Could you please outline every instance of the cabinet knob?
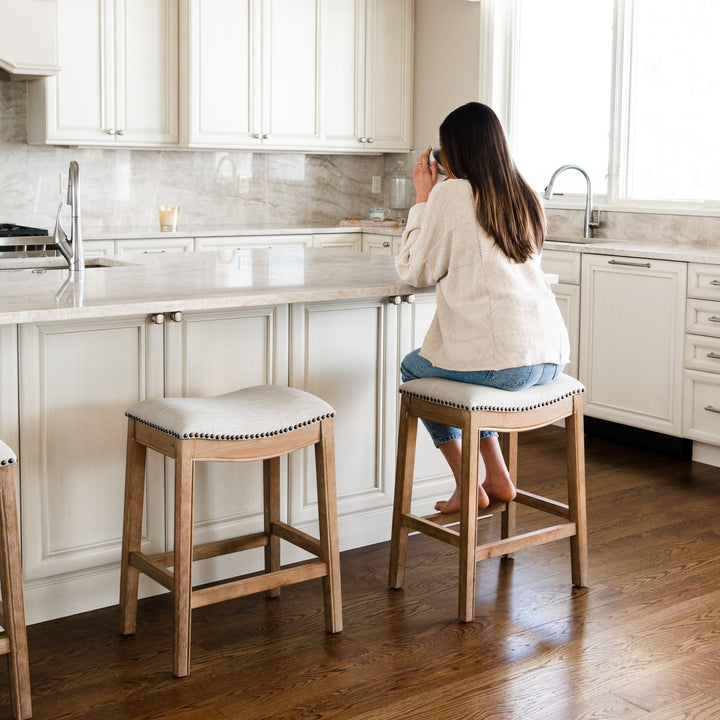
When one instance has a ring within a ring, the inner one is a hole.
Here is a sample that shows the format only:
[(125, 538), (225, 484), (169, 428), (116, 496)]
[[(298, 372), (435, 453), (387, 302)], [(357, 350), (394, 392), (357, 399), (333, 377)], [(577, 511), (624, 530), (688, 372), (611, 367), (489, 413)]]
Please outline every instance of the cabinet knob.
[(109, 129), (105, 129), (105, 133), (111, 135), (115, 135), (116, 131), (114, 129), (110, 128)]
[(373, 143), (374, 141), (374, 137), (368, 137), (367, 139), (366, 137), (366, 142), (369, 143)]
[(257, 139), (261, 139), (261, 134), (259, 133), (252, 133), (251, 136), (252, 138)]
[(265, 133), (261, 135), (262, 139), (267, 139), (269, 138), (269, 134), (267, 133)]
[(388, 241), (383, 241), (382, 246), (386, 248), (389, 247), (390, 247), (390, 242)]
[(400, 305), (402, 301), (402, 297), (398, 295), (394, 296), (393, 295), (390, 299), (393, 305)]
[(367, 142), (367, 138), (365, 137), (361, 137), (357, 140), (362, 143), (366, 143)]
[(414, 294), (410, 294), (403, 297), (404, 301), (409, 304), (414, 304), (415, 302), (415, 298)]
[(116, 134), (121, 136), (125, 134), (125, 130), (124, 129), (120, 129), (116, 131)]
[(174, 322), (181, 322), (183, 318), (182, 312), (180, 311), (173, 311), (175, 312), (168, 313), (168, 317)]
[(154, 323), (159, 325), (160, 324), (164, 324), (165, 320), (165, 316), (161, 313), (157, 313), (150, 316), (150, 320)]

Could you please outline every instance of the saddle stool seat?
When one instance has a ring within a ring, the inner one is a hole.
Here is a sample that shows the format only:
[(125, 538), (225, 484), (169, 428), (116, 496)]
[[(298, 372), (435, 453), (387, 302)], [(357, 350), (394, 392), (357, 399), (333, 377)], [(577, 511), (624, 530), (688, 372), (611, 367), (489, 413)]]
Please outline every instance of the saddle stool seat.
[[(459, 584), (458, 615), (462, 622), (473, 620), (477, 562), (491, 557), (510, 556), (518, 550), (566, 538), (570, 538), (572, 583), (580, 588), (587, 584), (587, 544), (582, 397), (585, 387), (572, 377), (563, 374), (550, 383), (515, 392), (438, 378), (415, 379), (400, 385), (401, 403), (394, 505), (392, 525), (389, 584), (392, 588), (402, 588), (404, 581), (409, 531), (418, 531), (459, 548)], [(411, 512), (412, 491), (417, 425), (419, 417), (462, 429), (461, 509), (459, 513), (418, 516)], [(517, 433), (550, 425), (564, 419), (565, 425), (567, 464), (567, 503), (526, 492), (517, 487)], [(477, 546), (479, 430), (494, 430), (500, 432), (509, 472), (517, 493), (514, 501), (502, 505), (501, 538)], [(525, 505), (561, 518), (563, 522), (535, 531), (516, 534), (515, 510), (517, 505)], [(459, 522), (459, 531), (445, 526)]]
[[(126, 410), (128, 426), (120, 600), (120, 633), (134, 634), (136, 626), (139, 572), (146, 574), (173, 593), (173, 673), (179, 677), (189, 675), (191, 609), (265, 590), (275, 597), (281, 586), (322, 577), (325, 625), (330, 634), (342, 631), (342, 621), (333, 428), (335, 411), (328, 403), (309, 393), (293, 388), (264, 384), (209, 398), (164, 398), (139, 402)], [(201, 461), (243, 462), (263, 459), (264, 531), (193, 547), (193, 504), (195, 463)], [(140, 550), (147, 447), (175, 460), (174, 495), (174, 551), (149, 556)], [(286, 453), (314, 445), (318, 502), (319, 539), (280, 520), (280, 457)], [(192, 561), (259, 547), (265, 548), (265, 572), (198, 589), (192, 589)], [(286, 568), (281, 567), (280, 548), (281, 538), (300, 547), (318, 558)]]
[(4, 631), (0, 632), (0, 654), (6, 655), (8, 660), (9, 684), (13, 719), (24, 720), (32, 715), (28, 649), (24, 608), (23, 583), (14, 473), (14, 467), (18, 457), (4, 442), (0, 441), (0, 590), (2, 597), (0, 604), (0, 624)]

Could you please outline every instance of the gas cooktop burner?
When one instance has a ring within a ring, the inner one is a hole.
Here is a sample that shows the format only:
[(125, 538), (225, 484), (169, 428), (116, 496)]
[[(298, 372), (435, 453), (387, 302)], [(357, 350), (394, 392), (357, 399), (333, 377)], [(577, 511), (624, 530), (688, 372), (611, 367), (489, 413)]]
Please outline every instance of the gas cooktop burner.
[(5, 223), (0, 223), (0, 237), (16, 237), (39, 236), (48, 236), (48, 231), (44, 229), (21, 226)]

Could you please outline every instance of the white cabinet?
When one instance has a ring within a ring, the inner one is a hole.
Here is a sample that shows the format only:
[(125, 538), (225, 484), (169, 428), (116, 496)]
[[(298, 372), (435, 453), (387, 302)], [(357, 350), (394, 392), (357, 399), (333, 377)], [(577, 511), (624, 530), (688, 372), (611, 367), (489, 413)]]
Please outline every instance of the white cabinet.
[(399, 238), (394, 236), (375, 233), (368, 233), (364, 232), (362, 242), (362, 251), (371, 254), (393, 256), (397, 255)]
[(3, 27), (0, 37), (0, 68), (10, 73), (17, 79), (28, 79), (58, 73), (57, 46), (57, 9), (55, 0), (0, 0), (0, 15)]
[(587, 387), (585, 410), (590, 416), (677, 436), (681, 435), (681, 415), (684, 312), (686, 286), (686, 263), (678, 262), (586, 254), (582, 258), (582, 278), (580, 379)]
[(379, 152), (410, 150), (411, 144), (413, 33), (413, 0), (328, 0), (324, 4), (323, 65), (325, 70), (324, 97), (325, 143), (328, 148)]
[(115, 241), (115, 252), (119, 254), (160, 254), (168, 252), (192, 252), (194, 248), (194, 241), (192, 237), (170, 237), (168, 238), (159, 238), (137, 239), (119, 240)]
[(295, 247), (299, 248), (312, 246), (313, 235), (298, 235), (290, 234), (288, 235), (231, 236), (195, 238), (195, 251), (242, 250), (256, 248), (264, 248), (268, 249), (281, 247), (286, 248)]
[(684, 393), (683, 435), (694, 440), (714, 445), (720, 445), (720, 266), (691, 263), (688, 267), (688, 294), (686, 318)]
[[(290, 384), (320, 396), (336, 409), (335, 436), (339, 523), (341, 547), (346, 548), (388, 539), (394, 482), (396, 410), (397, 336), (398, 308), (385, 298), (363, 300), (291, 305)], [(288, 511), (291, 524), (312, 522), (317, 513), (312, 452), (293, 458)]]
[(190, 0), (187, 29), (188, 71), (187, 144), (193, 147), (225, 147), (283, 149), (322, 149), (383, 152), (408, 150), (411, 146), (412, 27), (413, 0)]
[(570, 343), (570, 360), (564, 372), (573, 377), (578, 378), (579, 357), (580, 309), (580, 292), (581, 254), (576, 252), (550, 249), (543, 249), (541, 258), (542, 268), (545, 273), (557, 275), (559, 280), (552, 288), (568, 331)]
[(189, 55), (187, 84), (189, 88), (188, 127), (188, 145), (195, 147), (234, 147), (311, 148), (320, 146), (320, 67), (319, 62), (320, 0), (190, 0), (187, 40)]
[[(81, 611), (90, 595), (96, 607), (117, 603), (117, 577), (109, 568), (120, 559), (126, 429), (125, 408), (136, 400), (163, 395), (163, 327), (151, 324), (143, 317), (82, 322), (25, 324), (19, 327), (20, 373), (20, 427), (22, 442), (22, 556), (26, 590), (26, 610), (31, 622)], [(147, 511), (142, 543), (150, 550), (163, 551), (163, 488), (157, 484), (147, 489)], [(162, 472), (162, 464), (155, 463), (152, 469)]]
[(58, 56), (61, 69), (57, 76), (28, 84), (28, 142), (66, 144), (153, 146), (178, 144), (178, 6), (176, 0), (58, 0)]
[(345, 250), (349, 250), (358, 252), (362, 251), (362, 233), (330, 233), (326, 234), (313, 235), (313, 246), (318, 247)]
[[(192, 396), (221, 393), (254, 384), (287, 383), (287, 307), (281, 306), (210, 313), (168, 314), (83, 322), (25, 324), (20, 327), (20, 410), (23, 554), (27, 614), (32, 622), (117, 603), (122, 517), (126, 431), (125, 408), (138, 400), (166, 395)], [(240, 526), (262, 526), (261, 473), (256, 463), (240, 468), (222, 464), (199, 468), (195, 511), (196, 535), (199, 539), (229, 536)], [(166, 516), (172, 518), (172, 463), (151, 452), (148, 461), (153, 480), (147, 484), (143, 541), (149, 551), (163, 551), (171, 547)], [(225, 572), (223, 566), (209, 562), (195, 573), (198, 580)], [(160, 591), (151, 581), (143, 585), (143, 594)], [(0, 379), (5, 384), (5, 367)]]

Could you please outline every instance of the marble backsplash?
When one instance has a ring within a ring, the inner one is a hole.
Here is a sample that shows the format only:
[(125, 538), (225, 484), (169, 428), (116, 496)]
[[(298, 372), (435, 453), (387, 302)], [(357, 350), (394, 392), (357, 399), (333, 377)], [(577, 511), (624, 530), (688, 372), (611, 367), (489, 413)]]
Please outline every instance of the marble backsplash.
[(250, 225), (271, 223), (334, 224), (346, 217), (367, 217), (369, 208), (383, 205), (383, 193), (371, 193), (373, 176), (383, 176), (386, 159), (381, 155), (323, 155), (300, 153), (135, 150), (42, 146), (31, 146), (26, 143), (26, 84), (0, 76), (0, 175), (3, 181), (0, 196), (0, 221), (48, 228), (52, 227), (58, 204), (63, 198), (60, 187), (61, 177), (66, 177), (70, 160), (77, 160), (80, 168), (83, 223), (85, 227), (128, 228), (152, 226), (157, 223), (157, 206), (161, 204), (181, 205), (180, 221), (189, 225), (226, 224)]
[[(181, 223), (191, 225), (215, 224), (262, 225), (271, 223), (332, 226), (344, 217), (366, 217), (370, 207), (383, 205), (384, 194), (371, 192), (373, 175), (387, 177), (401, 171), (410, 176), (417, 153), (377, 155), (332, 155), (266, 152), (137, 150), (31, 146), (26, 143), (26, 82), (11, 81), (8, 75), (0, 71), (0, 176), (3, 180), (0, 195), (0, 221), (52, 229), (58, 204), (64, 197), (60, 187), (71, 160), (79, 161), (81, 175), (83, 224), (88, 228), (131, 229), (156, 225), (158, 204), (179, 204)], [(641, 243), (648, 240), (680, 244), (691, 241), (720, 246), (720, 217), (603, 211), (596, 237), (618, 239)], [(550, 235), (582, 235), (582, 210), (547, 209)], [(246, 183), (248, 192), (241, 192), (241, 185)]]

